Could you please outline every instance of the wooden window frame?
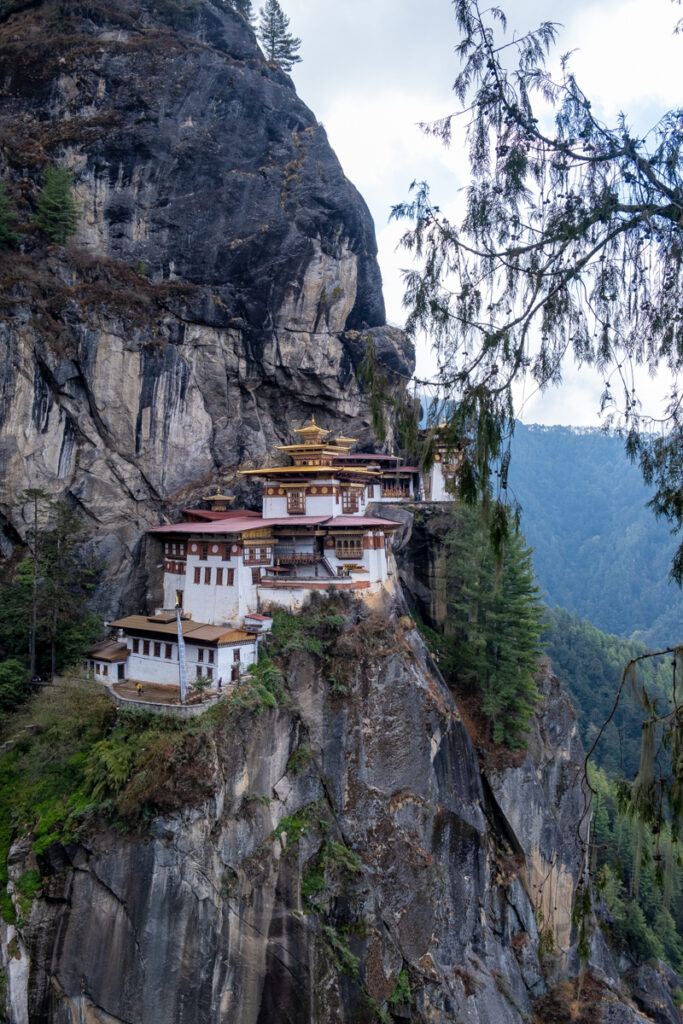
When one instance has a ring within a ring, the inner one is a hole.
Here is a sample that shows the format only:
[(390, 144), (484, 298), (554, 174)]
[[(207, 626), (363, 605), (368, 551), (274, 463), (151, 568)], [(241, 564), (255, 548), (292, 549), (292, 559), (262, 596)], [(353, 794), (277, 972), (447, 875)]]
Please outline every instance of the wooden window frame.
[(194, 584), (201, 584), (201, 568), (197, 566), (194, 569)]
[(173, 645), (169, 643), (165, 643), (165, 656), (166, 660), (172, 660), (173, 654)]
[(211, 567), (204, 567), (204, 585), (211, 585)]
[(154, 641), (153, 656), (157, 658), (161, 658), (161, 642)]
[(140, 648), (140, 642), (139, 638), (134, 638), (133, 641), (132, 645), (132, 649), (134, 654), (139, 654)]
[(143, 640), (143, 655), (145, 656), (149, 656), (150, 652), (150, 641), (148, 640)]
[(223, 586), (223, 568), (219, 566), (216, 570), (216, 586)]
[(234, 568), (228, 568), (227, 573), (226, 586), (233, 586), (235, 579), (235, 572)]
[(304, 488), (299, 490), (289, 490), (287, 493), (287, 511), (289, 515), (298, 515), (305, 514), (306, 502), (306, 493)]

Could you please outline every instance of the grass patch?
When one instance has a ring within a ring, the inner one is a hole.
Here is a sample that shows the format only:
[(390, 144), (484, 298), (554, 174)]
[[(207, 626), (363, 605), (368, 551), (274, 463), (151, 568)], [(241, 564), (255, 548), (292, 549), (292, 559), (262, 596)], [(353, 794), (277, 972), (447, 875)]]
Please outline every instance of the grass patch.
[(346, 621), (345, 616), (326, 606), (326, 611), (315, 611), (311, 607), (298, 615), (294, 615), (285, 611), (275, 611), (273, 618), (273, 631), (268, 640), (269, 647), (274, 654), (284, 656), (296, 651), (305, 651), (321, 658), (324, 654), (326, 644), (339, 635)]
[(312, 760), (312, 752), (308, 745), (302, 744), (296, 748), (289, 758), (287, 764), (287, 770), (296, 775), (306, 767)]

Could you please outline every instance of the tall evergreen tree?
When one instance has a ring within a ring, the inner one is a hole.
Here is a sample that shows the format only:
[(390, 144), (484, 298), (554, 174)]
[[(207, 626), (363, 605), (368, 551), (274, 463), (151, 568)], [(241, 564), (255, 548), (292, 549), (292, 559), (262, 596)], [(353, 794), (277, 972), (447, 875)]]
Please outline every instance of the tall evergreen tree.
[(12, 224), (15, 218), (4, 184), (0, 182), (0, 249), (10, 247), (16, 244), (18, 239), (16, 234), (12, 228)]
[(478, 508), (461, 504), (455, 509), (453, 527), (448, 538), (447, 577), (448, 635), (440, 646), (440, 662), (445, 673), (459, 688), (477, 695), (482, 712), (490, 721), (492, 741), (514, 747), (521, 746), (538, 696), (535, 679), (540, 653), (541, 607), (533, 575), (530, 552), (519, 534), (512, 534), (502, 553), (502, 563), (497, 563)]
[(278, 64), (284, 71), (289, 72), (295, 63), (300, 62), (299, 50), (301, 46), (301, 40), (293, 35), (289, 31), (290, 20), (285, 14), (277, 0), (266, 0), (265, 6), (260, 9), (260, 20), (258, 28), (258, 36), (262, 44), (268, 61)]
[(72, 174), (66, 167), (47, 167), (44, 176), (44, 184), (37, 203), (36, 223), (52, 242), (63, 244), (76, 232), (78, 212), (72, 192)]

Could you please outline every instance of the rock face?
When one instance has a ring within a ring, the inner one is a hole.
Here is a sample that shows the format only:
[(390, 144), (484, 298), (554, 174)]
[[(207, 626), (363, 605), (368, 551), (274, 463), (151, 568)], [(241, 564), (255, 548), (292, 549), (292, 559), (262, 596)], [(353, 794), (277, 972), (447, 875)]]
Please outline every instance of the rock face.
[[(343, 627), (325, 639), (320, 655), (299, 644), (282, 662), (286, 695), (277, 708), (234, 709), (203, 733), (204, 795), (194, 806), (155, 817), (142, 833), (124, 835), (104, 829), (67, 848), (53, 846), (41, 856), (42, 887), (17, 927), (2, 926), (0, 957), (8, 982), (8, 1018), (12, 1024), (176, 1024), (359, 1024), (411, 1020), (417, 1024), (537, 1024), (574, 1019), (595, 1024), (643, 1024), (647, 1020), (623, 994), (615, 977), (586, 975), (587, 1016), (570, 1016), (576, 967), (575, 937), (564, 910), (583, 872), (581, 802), (573, 717), (549, 680), (542, 714), (551, 718), (545, 734), (539, 724), (525, 760), (485, 779), (453, 699), (401, 605), (374, 610), (348, 603)], [(659, 973), (656, 1019), (664, 1024), (678, 1022), (670, 995), (677, 981)], [(36, 865), (28, 842), (18, 841), (9, 861), (13, 881)], [(635, 980), (640, 1006), (652, 1013), (649, 975), (641, 971)], [(550, 914), (546, 898), (551, 889), (561, 912)], [(549, 764), (550, 749), (556, 750), (559, 767)]]
[[(373, 225), (364, 201), (345, 177), (321, 127), (284, 74), (265, 62), (245, 21), (221, 3), (204, 0), (117, 0), (99, 5), (48, 0), (16, 9), (0, 21), (0, 173), (22, 219), (23, 252), (0, 256), (0, 394), (0, 511), (6, 552), (26, 531), (17, 497), (26, 486), (40, 486), (82, 508), (107, 568), (108, 585), (100, 603), (104, 612), (142, 605), (145, 581), (139, 547), (143, 530), (217, 478), (230, 485), (240, 464), (263, 460), (310, 412), (352, 435), (369, 439), (369, 411), (358, 372), (370, 337), (384, 369), (410, 371), (413, 352), (400, 332), (386, 326)], [(77, 235), (66, 247), (46, 247), (30, 224), (43, 168), (53, 162), (72, 168), (80, 212)]]
[[(289, 656), (285, 675), (292, 708), (236, 714), (213, 736), (214, 795), (207, 803), (154, 821), (147, 836), (125, 838), (104, 832), (85, 845), (50, 851), (44, 887), (19, 935), (6, 935), (13, 1024), (69, 1024), (73, 1020), (111, 1024), (184, 1021), (188, 1024), (327, 1024), (388, 1019), (416, 1021), (521, 1024), (545, 989), (539, 942), (524, 836), (480, 776), (477, 760), (454, 703), (411, 623), (389, 608), (372, 614), (351, 609), (344, 631), (325, 647), (325, 661), (302, 650)], [(567, 884), (574, 887), (581, 863), (566, 860)], [(27, 869), (22, 846), (15, 848), (13, 874)], [(546, 797), (558, 807), (563, 796), (546, 777)]]

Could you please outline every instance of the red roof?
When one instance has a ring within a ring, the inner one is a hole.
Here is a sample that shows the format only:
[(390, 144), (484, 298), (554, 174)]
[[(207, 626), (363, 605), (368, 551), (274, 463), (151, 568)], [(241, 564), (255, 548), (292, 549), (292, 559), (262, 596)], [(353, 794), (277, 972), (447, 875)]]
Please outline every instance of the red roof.
[(254, 613), (245, 615), (245, 619), (257, 621), (271, 621), (272, 616), (268, 616)]
[(402, 525), (395, 521), (378, 518), (354, 516), (338, 516), (328, 520), (325, 524), (326, 527), (355, 527), (376, 528), (380, 527), (392, 529), (400, 527)]
[(254, 517), (259, 517), (260, 513), (247, 510), (216, 511), (210, 510), (186, 508), (182, 511), (188, 516), (197, 517), (197, 519), (211, 521), (249, 516)]
[(324, 516), (294, 516), (278, 519), (265, 519), (251, 513), (243, 513), (232, 518), (200, 522), (184, 522), (155, 527), (148, 531), (154, 534), (204, 534), (215, 535), (240, 533), (248, 530), (261, 529), (284, 525), (299, 526), (317, 525), (325, 522), (330, 517)]

